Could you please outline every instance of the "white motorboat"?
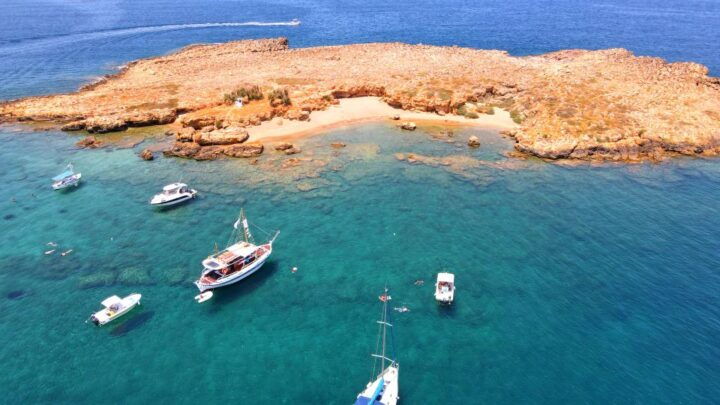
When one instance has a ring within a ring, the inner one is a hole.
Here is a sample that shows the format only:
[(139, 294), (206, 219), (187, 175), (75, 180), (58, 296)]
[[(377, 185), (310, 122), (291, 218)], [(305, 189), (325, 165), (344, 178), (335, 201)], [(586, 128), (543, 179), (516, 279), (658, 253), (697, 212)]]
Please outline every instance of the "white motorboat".
[(141, 294), (135, 293), (121, 299), (121, 298), (115, 295), (107, 298), (101, 303), (104, 307), (103, 309), (91, 315), (90, 319), (95, 325), (102, 326), (123, 315), (130, 311), (131, 309), (140, 304)]
[[(249, 276), (261, 268), (272, 252), (272, 245), (279, 233), (278, 230), (266, 244), (256, 245), (250, 231), (248, 222), (242, 210), (240, 216), (233, 226), (234, 230), (227, 247), (223, 250), (210, 256), (203, 261), (203, 269), (200, 277), (195, 283), (200, 292), (233, 284)], [(237, 228), (242, 224), (242, 231)]]
[(64, 172), (54, 177), (53, 178), (52, 188), (55, 190), (60, 190), (72, 186), (78, 187), (81, 177), (81, 173), (75, 173), (72, 164), (68, 164)]
[(437, 280), (435, 285), (436, 289), (435, 294), (435, 299), (439, 302), (445, 304), (451, 304), (454, 299), (455, 286), (454, 281), (454, 274), (442, 272), (437, 274)]
[(177, 182), (179, 183), (174, 183), (164, 186), (162, 192), (154, 196), (150, 201), (151, 206), (165, 207), (179, 204), (188, 200), (192, 199), (197, 195), (197, 191), (189, 188), (186, 184)]
[[(399, 398), (399, 365), (396, 360), (387, 357), (386, 353), (387, 341), (387, 327), (393, 327), (388, 321), (388, 313), (387, 304), (389, 299), (381, 299), (383, 306), (382, 319), (377, 321), (380, 326), (378, 342), (382, 341), (382, 350), (381, 354), (371, 354), (374, 358), (373, 375), (379, 362), (380, 372), (375, 379), (369, 382), (364, 390), (358, 395), (354, 405), (396, 405)], [(384, 294), (380, 297), (389, 297), (386, 287)], [(392, 333), (390, 335), (390, 345), (393, 346)], [(386, 368), (386, 362), (389, 363)]]

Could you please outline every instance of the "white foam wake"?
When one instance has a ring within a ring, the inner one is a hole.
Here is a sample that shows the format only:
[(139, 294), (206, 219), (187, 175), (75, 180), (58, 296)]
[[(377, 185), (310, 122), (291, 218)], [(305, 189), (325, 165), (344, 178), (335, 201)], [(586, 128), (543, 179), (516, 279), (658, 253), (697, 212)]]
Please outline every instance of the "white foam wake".
[(263, 27), (280, 26), (296, 26), (300, 25), (300, 20), (294, 19), (290, 21), (280, 22), (256, 22), (258, 21), (240, 22), (204, 23), (182, 24), (175, 24), (126, 28), (80, 33), (44, 38), (27, 40), (16, 43), (0, 46), (0, 54), (5, 54), (20, 51), (28, 51), (45, 48), (49, 46), (58, 46), (75, 42), (95, 40), (109, 38), (179, 30), (231, 27), (240, 27), (259, 26)]

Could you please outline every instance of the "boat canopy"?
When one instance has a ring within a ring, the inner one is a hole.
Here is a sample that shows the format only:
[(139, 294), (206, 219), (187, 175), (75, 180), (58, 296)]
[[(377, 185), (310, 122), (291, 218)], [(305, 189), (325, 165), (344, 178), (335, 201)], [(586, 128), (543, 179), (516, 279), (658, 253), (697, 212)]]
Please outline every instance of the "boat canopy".
[(70, 170), (68, 170), (54, 177), (53, 178), (52, 180), (54, 181), (58, 181), (62, 180), (66, 178), (74, 175), (74, 172)]
[(454, 274), (450, 273), (438, 273), (437, 280), (439, 282), (445, 282), (449, 283), (454, 284)]
[(107, 298), (101, 303), (104, 307), (109, 307), (115, 304), (119, 304), (123, 301), (122, 300), (121, 298), (115, 295), (112, 296)]
[(173, 183), (163, 187), (163, 191), (173, 191), (182, 187), (186, 186), (186, 184), (182, 183)]
[(203, 261), (203, 266), (210, 269), (215, 269), (227, 266), (227, 265), (240, 257), (246, 257), (254, 253), (259, 248), (257, 246), (243, 241), (232, 245), (228, 247), (223, 251), (210, 257)]

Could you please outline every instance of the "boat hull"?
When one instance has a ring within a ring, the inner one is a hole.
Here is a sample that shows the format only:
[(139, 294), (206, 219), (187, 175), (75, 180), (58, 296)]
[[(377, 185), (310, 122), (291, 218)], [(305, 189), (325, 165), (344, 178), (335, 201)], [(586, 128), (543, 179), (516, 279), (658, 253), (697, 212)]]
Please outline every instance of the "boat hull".
[(264, 264), (271, 253), (270, 251), (254, 262), (248, 268), (231, 275), (218, 280), (213, 283), (203, 283), (200, 279), (194, 282), (200, 291), (201, 292), (217, 288), (225, 287), (236, 283), (246, 278), (259, 270)]
[(69, 187), (74, 186), (76, 187), (79, 186), (81, 175), (80, 173), (77, 173), (70, 178), (55, 182), (51, 185), (54, 190), (60, 190), (65, 189)]
[(168, 207), (177, 205), (183, 203), (192, 199), (196, 197), (196, 192), (193, 190), (192, 192), (183, 194), (183, 195), (175, 199), (166, 201), (159, 201), (151, 200), (150, 205), (154, 207)]
[(90, 319), (94, 324), (98, 326), (102, 326), (107, 324), (120, 317), (126, 314), (141, 303), (141, 294), (132, 294), (123, 300), (127, 300), (128, 304), (127, 306), (110, 316), (104, 315), (102, 314), (108, 310), (104, 309), (92, 315)]
[(364, 391), (359, 394), (354, 405), (367, 405), (371, 404), (386, 405), (396, 405), (399, 398), (399, 366), (395, 365), (391, 365), (386, 368), (380, 376), (376, 380), (369, 383)]

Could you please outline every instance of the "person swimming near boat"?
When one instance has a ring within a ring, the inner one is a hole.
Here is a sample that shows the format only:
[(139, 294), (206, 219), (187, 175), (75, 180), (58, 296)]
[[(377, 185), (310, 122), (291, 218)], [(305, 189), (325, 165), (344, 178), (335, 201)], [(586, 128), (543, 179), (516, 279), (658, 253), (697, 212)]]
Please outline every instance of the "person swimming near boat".
[(419, 286), (420, 286), (424, 285), (424, 281), (423, 279), (419, 279), (414, 282), (414, 285)]
[(411, 310), (408, 307), (403, 305), (404, 306), (398, 307), (394, 307), (394, 310), (398, 312), (405, 313), (403, 312), (408, 312)]

